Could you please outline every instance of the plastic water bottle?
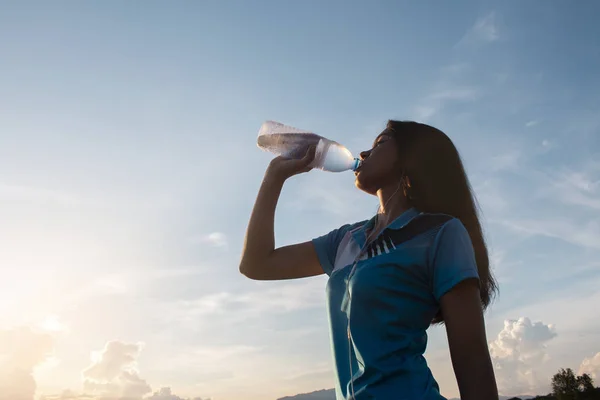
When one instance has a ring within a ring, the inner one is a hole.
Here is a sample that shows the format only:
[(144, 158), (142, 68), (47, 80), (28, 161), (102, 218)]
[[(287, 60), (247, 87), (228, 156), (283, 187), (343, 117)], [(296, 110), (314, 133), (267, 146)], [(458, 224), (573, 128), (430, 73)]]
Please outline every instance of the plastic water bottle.
[(257, 142), (258, 147), (276, 154), (289, 158), (302, 158), (306, 153), (310, 146), (316, 146), (315, 158), (311, 165), (311, 167), (331, 172), (340, 172), (348, 170), (356, 170), (360, 164), (360, 160), (354, 157), (350, 151), (342, 145), (332, 140), (323, 137), (312, 132), (302, 130), (274, 121), (266, 121), (262, 125), (259, 131)]

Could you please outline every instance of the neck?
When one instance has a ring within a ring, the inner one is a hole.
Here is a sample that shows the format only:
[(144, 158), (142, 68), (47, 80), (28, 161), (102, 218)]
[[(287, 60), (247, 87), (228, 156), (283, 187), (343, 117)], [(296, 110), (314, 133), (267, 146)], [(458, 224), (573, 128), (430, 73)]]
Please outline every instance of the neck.
[(386, 225), (390, 223), (404, 212), (410, 208), (410, 206), (406, 200), (401, 188), (395, 186), (393, 187), (388, 187), (380, 189), (377, 194), (380, 204), (378, 219)]

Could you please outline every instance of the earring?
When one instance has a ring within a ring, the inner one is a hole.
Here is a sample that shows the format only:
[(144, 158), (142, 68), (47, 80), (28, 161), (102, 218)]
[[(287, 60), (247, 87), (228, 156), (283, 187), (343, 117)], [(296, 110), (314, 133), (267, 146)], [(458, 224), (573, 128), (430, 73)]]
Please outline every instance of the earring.
[(408, 199), (412, 199), (412, 195), (410, 193), (411, 186), (410, 179), (405, 175), (404, 175), (401, 180), (401, 182), (403, 189), (404, 196)]

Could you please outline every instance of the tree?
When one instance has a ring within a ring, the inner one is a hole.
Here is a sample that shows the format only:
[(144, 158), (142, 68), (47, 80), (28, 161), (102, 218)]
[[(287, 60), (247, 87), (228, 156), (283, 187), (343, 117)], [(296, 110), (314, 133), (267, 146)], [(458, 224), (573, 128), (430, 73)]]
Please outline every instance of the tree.
[(570, 368), (566, 369), (560, 369), (558, 373), (553, 376), (552, 381), (553, 396), (558, 400), (600, 400), (600, 388), (595, 388), (591, 376), (585, 373), (577, 377)]
[(553, 395), (559, 400), (577, 400), (579, 392), (579, 383), (574, 373), (571, 368), (565, 369), (561, 368), (558, 373), (553, 376), (552, 381), (552, 385)]
[(590, 375), (589, 375), (585, 373), (577, 377), (578, 388), (580, 392), (585, 393), (589, 393), (594, 392), (595, 388), (593, 384), (593, 380)]

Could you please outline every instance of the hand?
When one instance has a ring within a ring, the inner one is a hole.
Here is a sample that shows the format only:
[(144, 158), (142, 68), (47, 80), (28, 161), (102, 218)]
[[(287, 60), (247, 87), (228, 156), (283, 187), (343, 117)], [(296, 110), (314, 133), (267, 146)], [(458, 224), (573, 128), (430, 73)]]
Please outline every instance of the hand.
[(300, 159), (293, 159), (280, 156), (277, 157), (272, 160), (267, 170), (267, 175), (276, 177), (277, 179), (286, 180), (292, 176), (310, 171), (313, 167), (311, 165), (315, 158), (316, 146), (310, 146), (306, 154)]

